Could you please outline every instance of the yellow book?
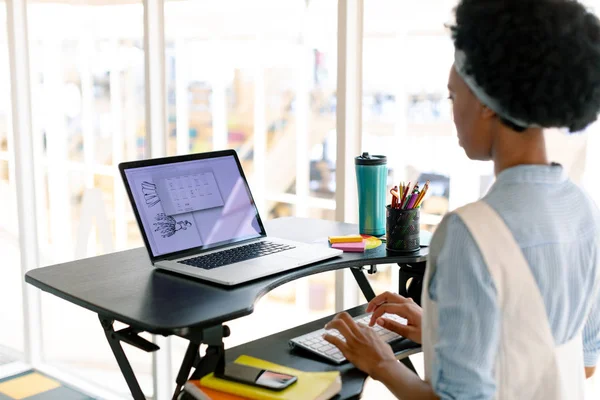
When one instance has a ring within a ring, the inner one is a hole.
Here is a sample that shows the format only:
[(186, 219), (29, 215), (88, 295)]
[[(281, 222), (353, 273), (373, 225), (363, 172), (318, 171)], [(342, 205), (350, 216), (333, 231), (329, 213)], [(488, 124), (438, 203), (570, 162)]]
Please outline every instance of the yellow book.
[(185, 392), (197, 400), (248, 400), (247, 398), (232, 394), (208, 388), (201, 385), (199, 380), (194, 381), (189, 381), (185, 383), (184, 388)]
[(317, 372), (306, 372), (283, 366), (249, 356), (243, 355), (236, 359), (236, 363), (293, 375), (298, 377), (297, 382), (285, 389), (280, 391), (275, 391), (217, 378), (212, 373), (204, 377), (200, 381), (200, 385), (209, 388), (219, 391), (230, 393), (250, 399), (261, 400), (327, 400), (339, 393), (341, 389), (341, 379), (339, 371)]
[(350, 235), (346, 236), (330, 236), (328, 241), (332, 244), (337, 243), (350, 243), (361, 242), (364, 238), (360, 235)]

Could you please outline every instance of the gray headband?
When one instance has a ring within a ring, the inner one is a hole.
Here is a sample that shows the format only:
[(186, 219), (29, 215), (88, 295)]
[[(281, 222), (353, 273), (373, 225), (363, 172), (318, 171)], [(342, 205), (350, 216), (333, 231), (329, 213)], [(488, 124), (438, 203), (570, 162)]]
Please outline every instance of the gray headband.
[(465, 52), (457, 49), (455, 52), (455, 59), (454, 64), (456, 72), (459, 74), (475, 95), (483, 104), (495, 112), (499, 116), (512, 123), (520, 127), (526, 128), (535, 127), (539, 127), (539, 125), (510, 116), (504, 107), (502, 107), (498, 101), (486, 93), (484, 89), (476, 82), (474, 77), (466, 73), (466, 68), (467, 58)]

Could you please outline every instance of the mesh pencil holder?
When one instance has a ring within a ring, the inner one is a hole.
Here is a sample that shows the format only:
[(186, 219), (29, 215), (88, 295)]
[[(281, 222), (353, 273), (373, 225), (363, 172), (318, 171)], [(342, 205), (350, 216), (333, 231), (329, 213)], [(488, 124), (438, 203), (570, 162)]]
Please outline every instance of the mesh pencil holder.
[(386, 208), (386, 247), (388, 251), (399, 253), (412, 253), (420, 250), (420, 208), (409, 210), (404, 210), (393, 208), (389, 204)]

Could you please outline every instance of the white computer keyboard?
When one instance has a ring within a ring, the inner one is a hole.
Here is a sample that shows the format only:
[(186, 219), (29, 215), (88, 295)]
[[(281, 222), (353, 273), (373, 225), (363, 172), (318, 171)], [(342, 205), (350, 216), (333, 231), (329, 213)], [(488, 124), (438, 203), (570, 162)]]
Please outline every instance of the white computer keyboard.
[[(323, 339), (323, 334), (327, 332), (344, 340), (343, 336), (335, 329), (328, 330), (320, 329), (319, 330), (291, 339), (289, 343), (292, 348), (298, 347), (312, 352), (320, 356), (325, 358), (334, 363), (339, 364), (343, 363), (346, 359), (338, 348)], [(403, 337), (376, 324), (372, 328), (385, 342), (390, 343), (402, 338)], [(358, 323), (368, 325), (370, 321), (372, 313), (368, 313), (352, 318)], [(394, 314), (385, 313), (383, 317), (406, 325), (406, 320)]]

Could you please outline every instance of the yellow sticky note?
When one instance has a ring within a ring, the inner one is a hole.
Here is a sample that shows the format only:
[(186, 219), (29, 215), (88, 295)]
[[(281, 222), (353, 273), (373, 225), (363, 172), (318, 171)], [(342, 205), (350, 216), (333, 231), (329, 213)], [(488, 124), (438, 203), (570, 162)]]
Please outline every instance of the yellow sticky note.
[(59, 382), (35, 372), (17, 378), (0, 383), (0, 393), (1, 393), (11, 398), (18, 400), (33, 396), (62, 386)]
[(367, 250), (374, 249), (378, 247), (382, 244), (382, 240), (376, 237), (372, 236), (366, 236), (365, 234), (364, 238), (366, 243), (366, 248)]
[(333, 244), (334, 243), (347, 243), (362, 242), (363, 239), (361, 235), (350, 235), (346, 236), (330, 236), (329, 238), (329, 242)]

